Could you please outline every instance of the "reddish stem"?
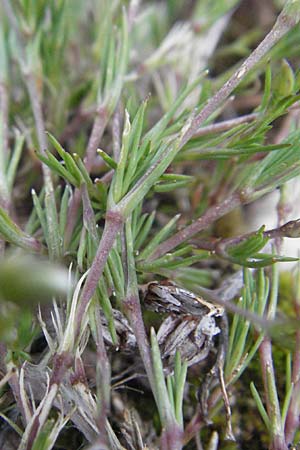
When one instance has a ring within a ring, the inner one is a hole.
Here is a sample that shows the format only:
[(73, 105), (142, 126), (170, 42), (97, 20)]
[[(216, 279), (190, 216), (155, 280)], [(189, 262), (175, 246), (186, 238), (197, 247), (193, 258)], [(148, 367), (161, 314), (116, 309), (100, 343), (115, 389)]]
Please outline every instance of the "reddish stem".
[(207, 103), (198, 115), (194, 119), (182, 139), (182, 145), (184, 145), (197, 131), (202, 123), (216, 110), (241, 82), (250, 71), (263, 57), (296, 23), (291, 17), (287, 17), (285, 14), (281, 13), (278, 17), (272, 29), (258, 46), (241, 65), (240, 67), (219, 90), (214, 96), (209, 99)]
[(170, 238), (163, 242), (152, 255), (150, 259), (151, 260), (157, 259), (167, 253), (171, 250), (176, 247), (180, 244), (193, 236), (204, 229), (207, 228), (219, 218), (231, 211), (238, 206), (243, 203), (242, 199), (238, 194), (233, 194), (232, 196), (226, 199), (222, 203), (213, 206), (206, 211), (202, 216), (193, 222), (188, 226), (178, 232)]
[(80, 334), (79, 333), (82, 320), (97, 286), (99, 280), (105, 265), (110, 251), (115, 241), (117, 234), (121, 231), (124, 220), (122, 215), (117, 211), (111, 211), (106, 214), (106, 221), (102, 237), (96, 254), (89, 272), (83, 289), (79, 301), (78, 308), (76, 314), (76, 327), (77, 325), (76, 335)]

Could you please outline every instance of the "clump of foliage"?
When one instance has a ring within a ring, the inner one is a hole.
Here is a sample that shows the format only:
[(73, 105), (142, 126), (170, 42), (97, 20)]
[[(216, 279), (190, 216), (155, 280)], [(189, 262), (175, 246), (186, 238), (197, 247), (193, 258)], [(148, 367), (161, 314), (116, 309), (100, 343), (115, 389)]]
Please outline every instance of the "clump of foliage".
[[(267, 448), (279, 450), (296, 447), (299, 436), (300, 393), (299, 368), (299, 270), (289, 276), (285, 291), (280, 285), (277, 263), (296, 260), (280, 253), (281, 239), (300, 237), (299, 221), (285, 222), (286, 182), (300, 175), (300, 132), (297, 126), (300, 80), (298, 71), (300, 0), (266, 2), (239, 2), (235, 0), (156, 1), (2, 0), (0, 6), (0, 321), (1, 417), (0, 440), (2, 449), (170, 449)], [(204, 417), (198, 401), (206, 363), (191, 365), (178, 350), (170, 367), (166, 367), (158, 330), (164, 318), (144, 306), (143, 297), (147, 283), (167, 279), (228, 310), (229, 334), (225, 353), (224, 378), (231, 406), (233, 435), (227, 435), (221, 385), (213, 382), (208, 397), (208, 417)], [(244, 207), (279, 188), (281, 193), (277, 229), (248, 232), (237, 223), (231, 224), (229, 235), (220, 221), (230, 213), (240, 217)], [(249, 3), (253, 10), (254, 24), (242, 8)], [(264, 250), (268, 242), (275, 243), (271, 252)]]

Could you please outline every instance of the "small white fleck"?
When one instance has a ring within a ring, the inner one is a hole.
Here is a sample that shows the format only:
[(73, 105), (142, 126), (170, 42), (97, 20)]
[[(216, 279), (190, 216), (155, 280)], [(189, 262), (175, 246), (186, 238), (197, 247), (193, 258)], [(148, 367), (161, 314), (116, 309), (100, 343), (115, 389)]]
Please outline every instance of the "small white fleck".
[(237, 78), (239, 78), (243, 77), (244, 73), (245, 75), (246, 70), (247, 69), (244, 68), (240, 69), (240, 70), (237, 74)]

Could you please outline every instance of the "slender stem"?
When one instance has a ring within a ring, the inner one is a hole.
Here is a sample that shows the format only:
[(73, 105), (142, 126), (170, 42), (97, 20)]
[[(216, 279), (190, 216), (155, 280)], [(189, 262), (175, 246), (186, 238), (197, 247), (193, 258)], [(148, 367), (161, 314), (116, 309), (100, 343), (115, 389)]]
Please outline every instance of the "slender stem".
[(290, 16), (288, 17), (282, 12), (278, 17), (272, 29), (258, 46), (241, 65), (240, 67), (219, 90), (214, 96), (209, 99), (207, 103), (197, 116), (194, 119), (182, 139), (182, 145), (184, 145), (197, 131), (202, 123), (216, 110), (241, 82), (250, 71), (263, 57), (296, 23)]
[(10, 197), (7, 184), (5, 173), (5, 168), (7, 163), (8, 151), (8, 122), (9, 102), (9, 98), (6, 84), (0, 80), (0, 206), (9, 212), (10, 206)]
[[(219, 106), (232, 92), (249, 72), (261, 59), (295, 24), (295, 20), (281, 13), (272, 29), (264, 39), (231, 77), (207, 103), (198, 115), (192, 120), (191, 124), (183, 135), (177, 148), (178, 152), (185, 144), (199, 129), (201, 125)], [(212, 208), (200, 218), (192, 224), (163, 243), (151, 259), (157, 258), (167, 252), (195, 234), (200, 231), (215, 220), (231, 210), (235, 207), (241, 204), (241, 200), (233, 196), (221, 205), (220, 204)], [(147, 180), (152, 176), (160, 161), (157, 161), (136, 184), (127, 196), (124, 197), (120, 205), (124, 212), (134, 193), (138, 190), (141, 184), (147, 184)]]
[(35, 411), (31, 421), (28, 425), (23, 436), (27, 436), (26, 442), (27, 442), (26, 450), (30, 450), (32, 447), (37, 436), (44, 424), (47, 419), (54, 402), (64, 378), (69, 368), (72, 366), (74, 358), (69, 352), (63, 352), (54, 356), (52, 373), (50, 380), (49, 390), (43, 399), (39, 406)]
[[(295, 349), (293, 353), (293, 364), (291, 382), (294, 384), (292, 396), (288, 410), (286, 418), (285, 427), (285, 434), (286, 442), (292, 442), (294, 438), (296, 432), (299, 426), (300, 404), (300, 332), (298, 329), (296, 332), (295, 345)], [(295, 296), (294, 300), (296, 317), (299, 322), (300, 318), (300, 313), (299, 284), (299, 277), (300, 275), (299, 270), (295, 279), (296, 287), (295, 291)]]
[(83, 223), (85, 227), (90, 235), (92, 240), (95, 247), (96, 249), (99, 242), (99, 237), (98, 235), (96, 221), (94, 213), (88, 193), (87, 187), (84, 183), (81, 188), (83, 207)]
[(9, 104), (9, 98), (7, 85), (4, 80), (1, 80), (0, 85), (0, 109), (1, 125), (0, 123), (1, 129), (1, 163), (3, 163), (3, 158), (8, 156), (8, 126)]
[(95, 308), (95, 312), (96, 318), (95, 322), (97, 326), (95, 340), (96, 338), (97, 360), (98, 381), (99, 397), (99, 402), (98, 415), (96, 420), (99, 431), (99, 436), (95, 443), (96, 445), (109, 447), (106, 425), (107, 417), (110, 410), (110, 397), (111, 375), (111, 369), (103, 337), (101, 320), (99, 308)]
[(100, 105), (97, 109), (91, 133), (89, 139), (87, 147), (86, 154), (84, 161), (87, 171), (90, 172), (93, 166), (93, 162), (96, 155), (96, 151), (98, 147), (106, 126), (108, 119), (109, 115), (105, 106)]
[(197, 132), (194, 135), (194, 137), (198, 137), (203, 136), (208, 134), (221, 132), (232, 129), (232, 128), (244, 123), (248, 123), (253, 121), (257, 119), (260, 115), (257, 113), (253, 113), (238, 117), (224, 121), (219, 122), (199, 128)]
[[(30, 67), (28, 65), (28, 60), (26, 56), (26, 44), (20, 31), (19, 26), (10, 2), (7, 0), (2, 0), (3, 6), (9, 22), (15, 33), (20, 56), (19, 61), (20, 68), (23, 75), (29, 96), (32, 110), (34, 117), (37, 136), (41, 154), (44, 154), (47, 146), (45, 124), (41, 105), (39, 92), (37, 86), (36, 78)], [(60, 242), (59, 235), (57, 231), (57, 214), (54, 189), (51, 176), (51, 172), (48, 166), (42, 163), (42, 168), (45, 186), (45, 203), (50, 244), (49, 253), (54, 257), (59, 257), (60, 253)]]
[(276, 389), (274, 368), (272, 358), (272, 345), (270, 340), (268, 337), (264, 337), (259, 349), (260, 359), (266, 399), (266, 403), (269, 419), (270, 417), (270, 425), (272, 429), (270, 430), (271, 436), (271, 441), (270, 450), (287, 450), (288, 448), (286, 444), (282, 427), (281, 420), (280, 409)]
[[(157, 405), (159, 405), (158, 390), (156, 385), (150, 349), (143, 320), (138, 292), (138, 288), (135, 264), (132, 234), (131, 229), (131, 222), (129, 217), (126, 223), (126, 232), (127, 278), (128, 282), (126, 296), (124, 303), (129, 320), (135, 336), (153, 394), (155, 398)], [(165, 427), (162, 431), (161, 440), (161, 450), (180, 450), (182, 447), (182, 432), (181, 428), (173, 418), (174, 417), (170, 417), (166, 420)]]
[[(245, 234), (236, 236), (232, 238), (215, 238), (213, 237), (205, 239), (195, 239), (190, 242), (199, 249), (206, 250), (212, 252), (216, 252), (219, 256), (227, 255), (226, 250), (229, 247), (234, 246), (246, 240), (255, 235), (258, 231), (254, 231)], [(269, 230), (263, 231), (263, 236), (269, 239), (283, 238), (284, 237), (297, 238), (300, 233), (299, 229), (300, 225), (300, 220), (298, 219), (286, 223), (277, 228)]]
[[(4, 80), (0, 80), (0, 206), (4, 209), (9, 213), (11, 206), (11, 200), (8, 187), (6, 178), (5, 169), (7, 161), (8, 153), (8, 121), (9, 99), (7, 88), (7, 86)], [(0, 239), (0, 255), (4, 255), (5, 244), (4, 240)]]
[[(296, 333), (296, 338), (295, 349), (293, 357), (293, 364), (292, 381), (294, 384), (292, 397), (290, 403), (287, 414), (285, 426), (285, 436), (286, 442), (292, 442), (294, 438), (296, 432), (299, 426), (300, 404), (300, 348), (300, 333), (298, 330)], [(298, 318), (299, 321), (299, 315)]]
[(129, 5), (128, 16), (128, 24), (129, 30), (131, 30), (134, 23), (140, 6), (141, 0), (131, 0)]
[[(150, 260), (157, 259), (191, 237), (209, 226), (219, 218), (223, 216), (241, 204), (247, 203), (247, 197), (239, 197), (236, 195), (224, 201), (219, 205), (214, 205), (209, 209), (198, 219), (184, 229), (178, 232), (160, 245), (150, 258)], [(229, 246), (237, 245), (240, 242), (254, 235), (256, 232), (253, 232), (231, 238), (221, 239), (216, 239), (212, 241), (202, 240), (196, 242), (197, 247), (210, 251), (214, 251), (219, 252)], [(274, 239), (284, 237), (297, 238), (299, 235), (300, 219), (296, 220), (290, 221), (275, 229), (267, 230), (262, 234), (269, 239)]]
[(30, 405), (27, 401), (27, 405), (23, 403), (24, 399), (22, 399), (20, 388), (19, 375), (19, 371), (11, 361), (7, 366), (8, 371), (12, 371), (12, 376), (11, 376), (9, 381), (9, 385), (11, 389), (15, 400), (21, 414), (21, 418), (24, 426), (28, 425), (27, 424), (27, 418), (26, 409), (32, 410)]
[[(195, 240), (191, 243), (198, 248), (212, 252), (214, 252), (220, 256), (224, 256), (225, 258), (228, 256), (227, 249), (228, 247), (232, 247), (246, 240), (255, 235), (258, 231), (254, 231), (242, 235), (236, 236), (232, 238), (212, 238), (204, 240)], [(263, 231), (263, 236), (269, 239), (276, 239), (285, 237), (296, 238), (298, 237), (300, 233), (299, 229), (300, 225), (300, 220), (299, 219), (290, 221), (274, 229)]]
[(119, 160), (121, 145), (121, 113), (120, 108), (119, 106), (113, 116), (112, 125), (112, 131), (113, 151), (113, 156), (116, 162), (117, 161)]
[(153, 254), (150, 259), (151, 260), (157, 259), (182, 243), (204, 229), (207, 228), (219, 218), (223, 216), (235, 208), (243, 203), (242, 198), (236, 194), (233, 194), (232, 196), (226, 199), (222, 203), (213, 206), (206, 211), (202, 216), (193, 222), (188, 226), (181, 230), (171, 237), (162, 243)]
[(149, 381), (152, 388), (153, 393), (155, 394), (154, 379), (152, 368), (152, 364), (150, 350), (148, 341), (143, 320), (139, 298), (137, 292), (136, 294), (132, 293), (127, 295), (124, 301), (124, 306), (132, 328), (134, 334), (136, 338), (139, 349), (144, 365), (147, 375)]
[[(7, 56), (5, 42), (5, 36), (3, 30), (0, 28), (0, 45), (2, 56), (2, 67), (0, 73), (0, 146), (0, 206), (10, 214), (11, 206), (11, 195), (8, 183), (6, 172), (9, 153), (8, 131), (9, 117), (9, 104), (8, 81), (7, 60)], [(5, 248), (5, 241), (1, 239), (0, 242), (0, 256), (3, 256)]]
[(79, 107), (77, 112), (75, 115), (65, 127), (60, 136), (59, 141), (60, 142), (65, 142), (67, 141), (75, 135), (82, 127), (85, 122), (88, 122), (90, 118), (95, 116), (96, 110), (97, 110), (96, 105), (93, 105), (88, 108), (84, 109), (81, 107)]
[[(181, 140), (179, 147), (181, 148), (198, 132), (200, 127), (203, 123), (233, 91), (251, 70), (266, 54), (298, 21), (298, 16), (295, 20), (292, 16), (287, 16), (284, 9), (277, 19), (272, 29), (258, 46), (242, 64), (240, 67), (218, 91), (214, 96), (210, 98), (204, 107), (200, 112), (193, 120)], [(234, 195), (222, 203), (211, 208), (201, 217), (186, 228), (180, 231), (160, 245), (156, 252), (152, 255), (151, 259), (157, 258), (168, 252), (206, 227), (243, 202)]]
[(81, 202), (82, 198), (80, 189), (75, 189), (75, 190), (71, 199), (70, 204), (68, 211), (68, 215), (67, 220), (66, 227), (64, 235), (64, 243), (65, 249), (67, 249), (71, 241), (72, 236), (78, 217), (78, 211), (81, 204)]
[(144, 365), (154, 396), (155, 396), (155, 383), (150, 348), (146, 333), (142, 315), (138, 291), (138, 287), (135, 264), (132, 234), (131, 227), (131, 221), (129, 217), (126, 223), (126, 232), (125, 234), (126, 238), (125, 242), (126, 246), (126, 266), (127, 272), (125, 275), (127, 282), (126, 297), (124, 301), (124, 306), (136, 339)]
[(106, 221), (102, 237), (94, 259), (81, 294), (78, 307), (76, 314), (76, 335), (79, 334), (81, 323), (85, 313), (89, 305), (91, 299), (95, 291), (99, 280), (102, 273), (110, 251), (114, 243), (118, 233), (121, 231), (123, 224), (123, 216), (117, 211), (111, 211), (106, 214)]
[(182, 448), (183, 433), (179, 426), (174, 422), (173, 426), (169, 425), (167, 429), (163, 429), (162, 432), (161, 438), (160, 447), (162, 450), (181, 450)]
[[(276, 384), (276, 379), (273, 361), (271, 339), (265, 335), (259, 348), (259, 352), (264, 389), (267, 413), (270, 421), (270, 427), (269, 431), (271, 440), (270, 446), (270, 450), (287, 450), (287, 446), (285, 441), (284, 432), (281, 416)], [(278, 296), (278, 290), (279, 276), (277, 267), (272, 267), (272, 284), (267, 313), (267, 317), (271, 320), (275, 318)]]
[[(96, 110), (96, 114), (87, 147), (86, 154), (84, 161), (87, 171), (91, 172), (97, 149), (99, 145), (108, 121), (109, 115), (106, 108), (102, 105), (99, 105)], [(66, 228), (65, 237), (65, 246), (67, 247), (70, 242), (72, 235), (73, 231), (75, 227), (78, 215), (78, 211), (81, 203), (81, 194), (80, 189), (76, 188), (70, 204)]]

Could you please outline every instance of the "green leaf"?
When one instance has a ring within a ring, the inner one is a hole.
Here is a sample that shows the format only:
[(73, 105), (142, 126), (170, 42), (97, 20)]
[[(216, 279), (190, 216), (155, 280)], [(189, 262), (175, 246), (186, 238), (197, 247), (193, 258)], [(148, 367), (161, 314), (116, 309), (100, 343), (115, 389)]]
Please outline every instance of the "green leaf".
[(108, 323), (108, 327), (112, 338), (113, 343), (117, 346), (119, 344), (113, 315), (113, 311), (111, 303), (109, 297), (107, 287), (105, 281), (102, 276), (98, 284), (97, 291), (97, 292), (103, 312), (106, 318)]
[(153, 189), (154, 189), (155, 192), (171, 192), (175, 190), (176, 189), (188, 187), (191, 182), (191, 180), (181, 180), (177, 181), (175, 180), (169, 183), (161, 183), (155, 184)]
[(295, 77), (292, 69), (288, 62), (284, 59), (281, 63), (280, 67), (275, 76), (272, 83), (272, 93), (273, 101), (275, 101), (279, 98), (286, 97), (293, 94), (294, 92), (295, 81)]
[(38, 217), (40, 224), (42, 228), (44, 237), (47, 243), (48, 243), (49, 240), (47, 222), (45, 212), (42, 206), (39, 198), (36, 193), (34, 189), (31, 191), (34, 208)]
[(174, 422), (174, 417), (171, 404), (168, 393), (163, 371), (163, 367), (159, 348), (155, 332), (152, 327), (150, 331), (151, 351), (152, 359), (156, 393), (157, 405), (159, 412), (161, 422), (163, 427), (170, 423)]
[(80, 184), (76, 178), (54, 157), (50, 152), (46, 150), (45, 152), (46, 156), (45, 156), (39, 152), (36, 152), (37, 157), (51, 169), (65, 180), (76, 187), (80, 187)]
[(255, 401), (260, 414), (264, 422), (267, 429), (270, 430), (270, 420), (266, 411), (263, 405), (262, 401), (253, 381), (250, 384), (250, 389), (253, 397)]
[(116, 203), (121, 199), (124, 193), (124, 182), (125, 170), (126, 168), (129, 149), (130, 136), (131, 128), (130, 118), (128, 113), (129, 112), (125, 111), (125, 117), (123, 133), (122, 138), (122, 145), (119, 159), (116, 171), (115, 170), (114, 177), (112, 183), (112, 187), (114, 195), (113, 196)]
[(100, 149), (97, 150), (98, 155), (102, 158), (109, 167), (114, 170), (117, 168), (117, 164), (115, 160), (108, 155), (104, 150)]
[(261, 227), (257, 232), (253, 234), (248, 238), (243, 240), (239, 243), (233, 246), (227, 247), (226, 250), (230, 256), (236, 259), (238, 258), (242, 259), (246, 259), (251, 256), (255, 254), (265, 246), (269, 239), (264, 236), (264, 227)]
[(78, 185), (80, 185), (82, 179), (81, 174), (71, 155), (65, 151), (56, 139), (51, 133), (47, 132), (50, 141), (57, 151), (58, 153), (65, 163), (66, 169), (72, 176), (76, 180)]
[(12, 191), (15, 180), (17, 170), (21, 157), (25, 138), (23, 134), (22, 135), (18, 133), (17, 132), (14, 148), (12, 152), (12, 155), (8, 165), (6, 177), (7, 181), (7, 185), (10, 193)]
[(134, 249), (137, 251), (141, 248), (147, 237), (151, 229), (155, 218), (156, 213), (154, 210), (150, 215), (146, 214), (142, 215), (142, 217), (140, 218), (136, 232), (136, 236), (134, 242)]
[(175, 227), (176, 224), (180, 217), (180, 215), (176, 215), (157, 233), (147, 245), (140, 253), (138, 257), (138, 260), (145, 260), (150, 257), (150, 256), (156, 249), (160, 242), (161, 242), (167, 238)]
[(271, 96), (272, 75), (271, 68), (270, 63), (269, 65), (268, 63), (266, 68), (265, 75), (265, 81), (263, 97), (260, 106), (256, 109), (260, 111), (265, 111), (270, 100)]
[(9, 216), (5, 210), (0, 207), (0, 235), (5, 241), (29, 251), (37, 251), (41, 250), (41, 246), (39, 244), (35, 239), (23, 232), (13, 220)]
[(67, 221), (68, 215), (68, 206), (71, 194), (71, 190), (69, 186), (67, 185), (66, 184), (63, 195), (61, 199), (60, 209), (59, 216), (59, 222), (60, 234), (63, 238), (66, 228)]

